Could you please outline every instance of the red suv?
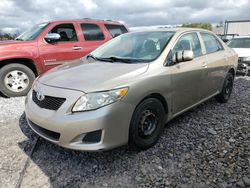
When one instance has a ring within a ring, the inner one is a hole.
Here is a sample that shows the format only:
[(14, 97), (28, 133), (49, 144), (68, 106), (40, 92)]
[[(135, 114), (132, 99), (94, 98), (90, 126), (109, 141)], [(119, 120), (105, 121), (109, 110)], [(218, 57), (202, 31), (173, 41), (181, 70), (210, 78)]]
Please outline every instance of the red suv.
[(5, 95), (9, 97), (20, 96), (26, 95), (30, 88), (35, 77), (56, 66), (72, 60), (78, 59), (86, 55), (104, 43), (121, 34), (128, 32), (128, 29), (121, 23), (114, 21), (108, 21), (88, 19), (83, 19), (79, 20), (71, 20), (57, 21), (39, 24), (33, 27), (22, 34), (13, 41), (8, 41), (0, 42), (0, 91)]

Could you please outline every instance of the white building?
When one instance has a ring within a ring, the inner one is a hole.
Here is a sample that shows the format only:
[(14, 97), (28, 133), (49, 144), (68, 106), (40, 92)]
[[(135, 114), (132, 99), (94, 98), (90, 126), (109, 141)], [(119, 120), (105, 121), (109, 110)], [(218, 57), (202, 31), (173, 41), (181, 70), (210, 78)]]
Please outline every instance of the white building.
[(246, 35), (250, 35), (250, 20), (243, 20), (227, 21), (226, 19), (224, 29), (224, 34), (231, 34)]

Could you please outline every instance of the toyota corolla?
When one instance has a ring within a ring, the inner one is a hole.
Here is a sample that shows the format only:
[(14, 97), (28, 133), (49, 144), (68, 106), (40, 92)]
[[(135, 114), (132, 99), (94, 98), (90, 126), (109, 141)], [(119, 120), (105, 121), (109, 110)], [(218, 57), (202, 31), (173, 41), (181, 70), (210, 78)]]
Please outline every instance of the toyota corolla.
[(154, 145), (158, 140), (166, 123), (180, 114), (212, 97), (216, 98), (221, 104), (228, 101), (232, 90), (235, 73), (237, 66), (237, 54), (228, 47), (213, 33), (206, 30), (196, 29), (177, 28), (175, 29), (163, 29), (135, 32), (122, 35), (105, 44), (75, 63), (67, 64), (53, 69), (36, 79), (26, 99), (25, 112), (29, 126), (39, 135), (49, 141), (64, 147), (77, 150), (94, 151), (111, 149), (126, 144), (141, 149), (145, 149)]

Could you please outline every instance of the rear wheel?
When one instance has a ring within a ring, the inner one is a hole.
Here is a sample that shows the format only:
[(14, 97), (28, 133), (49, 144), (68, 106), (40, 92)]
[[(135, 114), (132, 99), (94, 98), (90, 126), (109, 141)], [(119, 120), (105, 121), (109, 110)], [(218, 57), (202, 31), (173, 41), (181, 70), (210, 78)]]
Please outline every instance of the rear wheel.
[(161, 102), (158, 100), (154, 98), (148, 98), (138, 105), (138, 106), (135, 110), (130, 124), (129, 137), (129, 146), (134, 147), (142, 149), (146, 149), (152, 146), (157, 142), (164, 127), (165, 119), (165, 111), (163, 106)]
[(12, 97), (23, 96), (27, 94), (30, 89), (33, 82), (35, 78), (33, 71), (26, 66), (20, 64), (12, 63), (14, 64), (9, 64), (5, 66), (0, 69), (0, 90), (2, 93), (8, 97)]
[(234, 77), (232, 73), (228, 73), (225, 79), (222, 90), (220, 94), (216, 96), (216, 100), (221, 103), (225, 103), (229, 100), (233, 87), (233, 85)]

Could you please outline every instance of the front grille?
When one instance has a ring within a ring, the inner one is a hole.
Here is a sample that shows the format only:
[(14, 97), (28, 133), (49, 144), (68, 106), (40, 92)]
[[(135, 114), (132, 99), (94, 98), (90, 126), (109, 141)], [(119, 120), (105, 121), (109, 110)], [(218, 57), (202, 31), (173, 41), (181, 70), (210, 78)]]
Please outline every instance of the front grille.
[(55, 110), (58, 110), (61, 106), (66, 100), (65, 98), (61, 98), (49, 96), (43, 96), (45, 97), (41, 100), (38, 100), (37, 96), (37, 92), (33, 90), (32, 95), (32, 100), (41, 108), (57, 111)]
[(56, 132), (52, 131), (46, 129), (41, 127), (29, 120), (27, 121), (29, 121), (29, 125), (37, 132), (43, 136), (55, 141), (58, 141), (60, 137), (60, 134)]

